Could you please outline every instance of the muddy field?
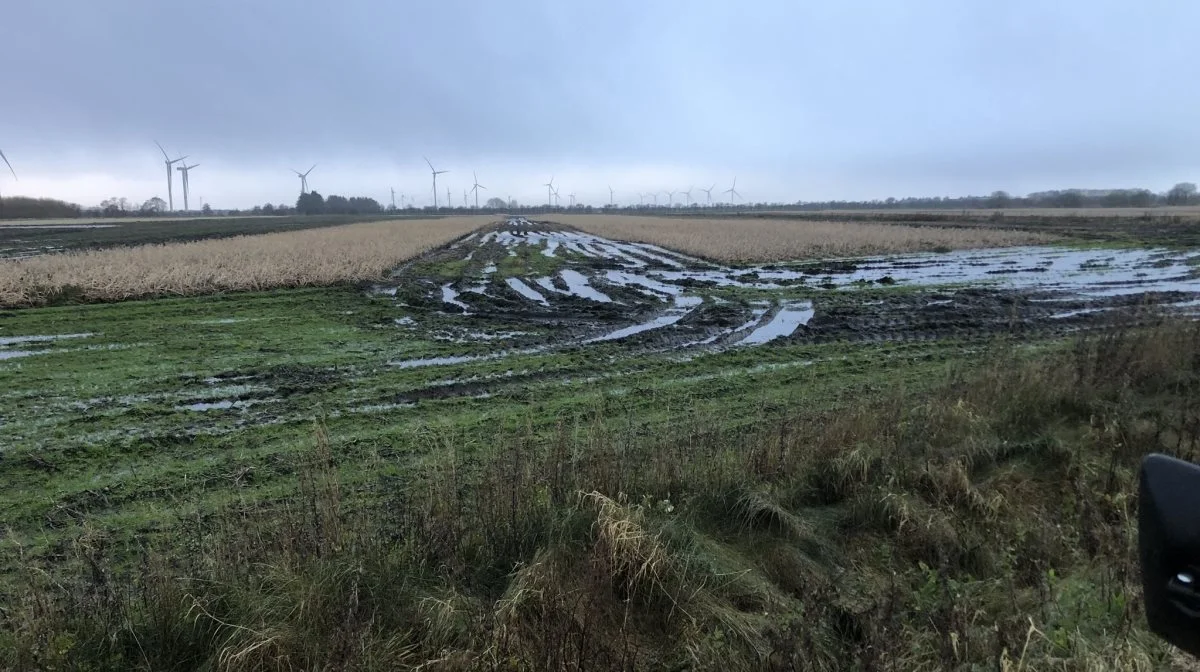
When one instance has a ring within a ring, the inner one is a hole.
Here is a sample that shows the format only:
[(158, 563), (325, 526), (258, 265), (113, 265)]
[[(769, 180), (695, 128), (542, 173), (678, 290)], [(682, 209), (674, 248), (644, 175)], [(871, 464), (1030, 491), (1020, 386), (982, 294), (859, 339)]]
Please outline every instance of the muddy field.
[(498, 429), (556, 436), (567, 423), (649, 436), (681, 424), (709, 423), (724, 430), (754, 426), (770, 414), (800, 407), (818, 409), (893, 385), (916, 390), (951, 367), (971, 366), (991, 346), (1061, 347), (1063, 336), (1200, 309), (1200, 284), (1193, 254), (1155, 249), (1018, 248), (732, 267), (648, 245), (609, 240), (564, 227), (517, 218), (485, 227), (397, 268), (387, 282), (0, 311), (0, 506), (12, 536), (34, 552), (54, 556), (67, 532), (86, 521), (132, 538), (180, 525), (244, 498), (269, 500), (292, 487), (293, 454), (310, 444), (316, 423), (346, 449), (346, 488), (384, 491), (413, 466), (451, 449), (464, 461), (495, 450)]
[(1163, 250), (1026, 247), (742, 267), (720, 265), (652, 245), (616, 241), (550, 224), (516, 218), (464, 239), (395, 273), (394, 283), (373, 290), (396, 299), (398, 327), (416, 330), (432, 311), (445, 339), (462, 344), (490, 344), (485, 353), (393, 362), (396, 366), (419, 367), (614, 343), (628, 349), (680, 353), (758, 347), (778, 341), (794, 343), (851, 340), (923, 339), (1011, 332), (1062, 333), (1124, 321), (1150, 319), (1162, 312), (1188, 313), (1200, 307), (1200, 257)]

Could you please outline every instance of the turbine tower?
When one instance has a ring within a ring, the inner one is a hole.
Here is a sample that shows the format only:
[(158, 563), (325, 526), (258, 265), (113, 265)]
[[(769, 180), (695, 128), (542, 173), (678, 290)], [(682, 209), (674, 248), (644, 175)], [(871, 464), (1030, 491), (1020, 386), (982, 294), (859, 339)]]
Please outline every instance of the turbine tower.
[(482, 189), (486, 190), (487, 188), (479, 183), (476, 174), (473, 170), (473, 175), (474, 183), (471, 191), (473, 191), (475, 196), (475, 208), (478, 209), (479, 207), (478, 199), (479, 197), (478, 190)]
[(557, 189), (554, 189), (552, 193), (553, 193), (553, 197), (554, 201), (553, 205), (554, 207), (558, 207), (559, 203), (559, 193)]
[(666, 207), (671, 208), (674, 202), (674, 195), (678, 192), (672, 191), (663, 192), (668, 196), (668, 200), (666, 206)]
[(155, 143), (163, 154), (166, 167), (168, 190), (168, 199), (169, 211), (174, 211), (173, 202), (173, 178), (172, 167), (174, 163), (181, 161), (188, 157), (182, 156), (175, 159), (170, 159), (162, 145), (155, 140)]
[(722, 193), (730, 194), (730, 203), (733, 203), (733, 198), (741, 198), (741, 196), (736, 190), (736, 177), (735, 175), (732, 185), (730, 189)]
[(685, 196), (685, 205), (690, 208), (691, 204), (691, 196), (694, 186), (688, 188), (688, 190), (680, 192)]
[[(423, 157), (429, 166), (432, 174), (433, 184), (432, 193), (433, 191), (434, 207), (435, 211), (438, 207), (437, 202), (437, 188), (436, 179), (439, 174), (443, 174), (450, 171), (437, 171), (427, 157)], [(447, 205), (449, 205), (449, 195), (447, 201)]]
[(706, 194), (706, 201), (708, 206), (711, 206), (712, 203), (711, 198), (711, 193), (715, 188), (715, 183), (709, 188), (705, 189), (701, 187), (701, 191), (704, 191)]
[(190, 188), (189, 175), (190, 170), (199, 166), (199, 164), (194, 164), (189, 166), (185, 163), (175, 169), (181, 173), (182, 179), (182, 184), (185, 208), (184, 209), (185, 212), (190, 212), (189, 201)]
[(300, 178), (301, 184), (301, 196), (308, 192), (307, 178), (317, 164), (313, 164), (308, 171), (302, 173), (294, 169), (293, 172)]
[(573, 192), (569, 194), (569, 207), (573, 208), (575, 205), (576, 198), (576, 194)]
[(447, 187), (446, 208), (452, 208), (451, 195), (451, 189)]
[[(9, 161), (2, 151), (0, 151), (0, 157), (9, 168), (14, 178), (14, 180), (19, 181), (19, 179)], [(2, 197), (0, 197), (0, 219), (3, 215), (3, 204)]]
[(396, 201), (395, 199), (396, 193), (394, 188), (390, 188), (391, 196), (391, 209), (396, 211)]
[(548, 191), (548, 201), (547, 203), (548, 207), (552, 207), (553, 185), (553, 175), (549, 182), (543, 185), (547, 187)]
[(613, 207), (614, 203), (613, 198), (614, 192), (611, 186), (611, 184), (608, 188), (610, 192), (610, 207)]

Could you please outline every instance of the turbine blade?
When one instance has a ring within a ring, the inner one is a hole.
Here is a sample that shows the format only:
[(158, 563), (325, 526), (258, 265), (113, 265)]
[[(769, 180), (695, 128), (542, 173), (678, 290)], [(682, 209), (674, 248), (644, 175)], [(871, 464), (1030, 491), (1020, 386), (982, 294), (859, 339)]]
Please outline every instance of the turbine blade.
[(307, 172), (304, 173), (305, 177), (306, 176), (312, 172), (318, 164), (314, 163)]
[(19, 179), (16, 174), (11, 164), (7, 158), (1, 150), (0, 153), (0, 159), (2, 159), (9, 168), (14, 178), (19, 181)]
[(432, 165), (428, 158), (423, 156), (423, 158), (429, 166), (431, 170), (436, 172), (436, 170)]
[(156, 141), (155, 142), (155, 143), (163, 154), (165, 160), (169, 160), (169, 158), (165, 150), (162, 146), (161, 144)]

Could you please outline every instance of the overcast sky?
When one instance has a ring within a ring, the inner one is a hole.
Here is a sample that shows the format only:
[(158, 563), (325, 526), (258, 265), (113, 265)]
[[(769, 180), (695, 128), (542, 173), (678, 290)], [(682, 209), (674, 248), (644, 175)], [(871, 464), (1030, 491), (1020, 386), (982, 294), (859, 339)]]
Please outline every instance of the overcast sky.
[[(109, 196), (166, 197), (166, 174), (155, 140), (201, 165), (191, 175), (194, 209), (201, 197), (215, 207), (244, 207), (261, 202), (294, 202), (300, 185), (292, 171), (318, 163), (308, 182), (323, 194), (370, 195), (386, 203), (390, 186), (423, 205), (432, 201), (425, 155), (448, 173), (438, 179), (459, 204), (475, 169), (488, 194), (544, 203), (551, 174), (564, 199), (574, 191), (583, 202), (606, 203), (610, 184), (620, 202), (636, 202), (639, 193), (716, 186), (714, 197), (737, 177), (738, 191), (751, 202), (924, 195), (957, 195), (1067, 187), (1143, 186), (1162, 191), (1179, 181), (1200, 179), (1200, 94), (1196, 50), (1200, 4), (1191, 0), (851, 0), (742, 2), (515, 0), (511, 2), (329, 0), (10, 0), (0, 11), (0, 46), (6, 53), (0, 100), (0, 145), (20, 174), (0, 176), (0, 193), (59, 197), (90, 206)], [(176, 175), (176, 206), (183, 207)]]

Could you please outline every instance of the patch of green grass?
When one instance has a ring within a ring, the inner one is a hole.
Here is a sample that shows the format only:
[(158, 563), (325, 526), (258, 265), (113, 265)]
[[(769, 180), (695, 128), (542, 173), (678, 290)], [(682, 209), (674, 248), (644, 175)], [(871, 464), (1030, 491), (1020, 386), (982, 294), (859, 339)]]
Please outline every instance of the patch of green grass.
[[(683, 398), (647, 364), (637, 395), (601, 390), (581, 412), (530, 408), (503, 419), (491, 403), (473, 409), (487, 433), (440, 415), (406, 428), (419, 455), (317, 424), (304, 428), (288, 453), (265, 465), (243, 449), (210, 462), (206, 477), (225, 482), (218, 495), (195, 500), (174, 465), (126, 490), (114, 478), (96, 483), (91, 499), (126, 497), (143, 488), (172, 488), (180, 505), (142, 504), (80, 521), (60, 519), (70, 530), (52, 545), (23, 547), (23, 561), (49, 571), (8, 571), (9, 608), (0, 617), (0, 663), (19, 668), (54, 666), (69, 660), (102, 666), (263, 668), (280, 665), (388, 669), (442, 660), (464, 670), (499, 660), (526, 660), (530, 669), (647, 669), (695, 665), (757, 670), (765, 658), (821, 670), (860, 669), (886, 659), (900, 668), (1148, 669), (1169, 664), (1168, 648), (1145, 632), (1138, 610), (1132, 491), (1139, 455), (1171, 435), (1199, 382), (1200, 331), (1170, 326), (1080, 340), (1069, 348), (999, 349), (964, 369), (961, 358), (937, 369), (894, 364), (920, 352), (907, 343), (883, 346), (859, 363), (848, 349), (807, 348), (813, 365), (757, 370), (751, 394), (705, 389)], [(723, 379), (736, 354), (689, 361), (693, 375)], [(724, 393), (734, 404), (724, 411), (704, 404)], [(849, 361), (850, 372), (822, 369), (828, 363)], [(665, 405), (670, 421), (646, 421)], [(913, 378), (878, 375), (887, 365)], [(754, 394), (783, 385), (788, 393)]]

